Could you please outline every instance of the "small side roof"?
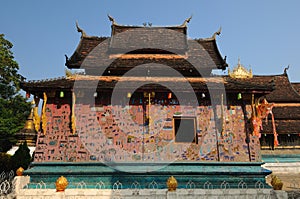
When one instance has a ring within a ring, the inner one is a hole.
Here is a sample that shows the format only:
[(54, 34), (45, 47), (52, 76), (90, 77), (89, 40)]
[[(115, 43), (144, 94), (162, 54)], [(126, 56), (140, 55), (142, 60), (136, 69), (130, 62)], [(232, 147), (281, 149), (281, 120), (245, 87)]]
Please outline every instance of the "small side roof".
[(97, 87), (102, 90), (109, 90), (114, 88), (117, 83), (124, 82), (124, 90), (129, 89), (136, 88), (137, 83), (144, 83), (141, 85), (148, 85), (149, 89), (153, 89), (150, 84), (163, 84), (167, 82), (175, 85), (176, 90), (186, 92), (183, 82), (189, 82), (189, 83), (195, 91), (208, 91), (207, 85), (209, 84), (211, 89), (220, 89), (225, 88), (227, 92), (259, 93), (265, 94), (271, 92), (274, 88), (274, 82), (272, 77), (261, 77), (259, 76), (248, 79), (237, 79), (231, 78), (227, 76), (223, 77), (222, 76), (214, 77), (202, 78), (190, 77), (186, 78), (180, 77), (131, 77), (109, 76), (100, 76), (78, 75), (74, 75), (76, 76), (57, 78), (59, 79), (51, 79), (35, 81), (21, 82), (21, 88), (26, 91), (32, 94), (37, 95), (41, 95), (41, 93), (46, 91), (63, 90), (70, 91), (73, 89), (75, 82), (78, 87), (85, 89), (92, 89), (90, 85), (98, 85)]
[(275, 89), (273, 92), (267, 95), (266, 94), (266, 99), (271, 102), (279, 103), (282, 102), (300, 102), (300, 95), (297, 91), (293, 86), (289, 80), (288, 76), (286, 73), (282, 73), (284, 74), (272, 76), (274, 77)]

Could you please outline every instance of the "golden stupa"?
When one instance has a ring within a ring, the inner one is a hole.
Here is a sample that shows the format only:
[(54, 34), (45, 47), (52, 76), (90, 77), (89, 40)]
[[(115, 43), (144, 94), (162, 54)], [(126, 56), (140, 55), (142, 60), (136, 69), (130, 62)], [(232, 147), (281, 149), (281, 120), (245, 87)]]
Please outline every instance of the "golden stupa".
[(37, 132), (35, 129), (34, 120), (33, 115), (34, 117), (34, 109), (33, 107), (27, 119), (23, 129), (16, 133), (16, 137), (17, 141), (16, 145), (18, 146), (22, 143), (27, 142), (27, 146), (30, 147), (35, 147), (36, 145), (37, 136)]

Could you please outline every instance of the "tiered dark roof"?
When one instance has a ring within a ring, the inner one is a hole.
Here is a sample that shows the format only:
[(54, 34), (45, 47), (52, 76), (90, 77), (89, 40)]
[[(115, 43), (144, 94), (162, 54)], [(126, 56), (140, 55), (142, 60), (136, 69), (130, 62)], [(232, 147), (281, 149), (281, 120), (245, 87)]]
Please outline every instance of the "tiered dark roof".
[[(157, 27), (130, 26), (125, 26), (112, 24), (112, 36), (109, 43), (109, 52), (113, 54), (135, 51), (143, 53), (163, 53), (162, 48), (165, 51), (174, 52), (179, 54), (183, 54), (187, 51), (188, 47), (187, 43), (186, 26)], [(141, 47), (145, 47), (142, 50)]]
[[(89, 36), (77, 25), (78, 31), (82, 33), (81, 39), (77, 48), (71, 57), (66, 59), (66, 66), (71, 69), (81, 68), (85, 70), (85, 75), (80, 75), (64, 78), (41, 81), (25, 82), (22, 83), (22, 88), (27, 91), (39, 95), (46, 90), (60, 89), (69, 90), (73, 89), (75, 82), (81, 82), (80, 86), (86, 88), (90, 88), (90, 84), (96, 85), (103, 90), (108, 89), (113, 89), (117, 82), (126, 82), (126, 89), (135, 88), (136, 84), (140, 82), (153, 88), (154, 84), (158, 85), (165, 82), (172, 82), (177, 90), (184, 90), (184, 87), (180, 86), (180, 82), (189, 82), (195, 91), (208, 91), (208, 84), (211, 89), (221, 89), (225, 88), (227, 92), (257, 93), (263, 94), (270, 93), (274, 88), (274, 84), (273, 77), (256, 77), (249, 79), (236, 79), (228, 77), (211, 77), (211, 69), (225, 69), (227, 66), (226, 59), (222, 58), (216, 43), (216, 35), (219, 35), (221, 30), (214, 33), (212, 37), (204, 39), (187, 39), (187, 24), (190, 18), (185, 21), (182, 25), (176, 26), (157, 27), (149, 26), (125, 26), (116, 24), (113, 18), (109, 17), (112, 22), (112, 28), (111, 37), (101, 37)], [(141, 74), (127, 75), (124, 78), (124, 74), (137, 66), (146, 64), (150, 64), (147, 70), (141, 70)], [(175, 76), (167, 72), (161, 65), (167, 66), (181, 73), (180, 77)]]
[[(211, 38), (203, 39), (187, 39), (187, 29), (186, 25), (176, 26), (157, 27), (135, 26), (125, 26), (112, 23), (112, 37), (103, 37), (87, 36), (84, 32), (77, 48), (71, 57), (66, 59), (66, 66), (71, 69), (85, 69), (86, 73), (90, 75), (103, 75), (98, 73), (99, 69), (105, 69), (104, 75), (121, 75), (133, 68), (134, 66), (147, 63), (156, 63), (170, 66), (181, 72), (186, 76), (205, 76), (209, 75), (212, 69), (220, 69), (224, 70), (228, 66), (225, 59), (221, 56), (216, 43), (216, 35), (221, 33), (217, 31)], [(199, 68), (203, 74), (199, 74)], [(130, 56), (120, 56), (125, 54)]]

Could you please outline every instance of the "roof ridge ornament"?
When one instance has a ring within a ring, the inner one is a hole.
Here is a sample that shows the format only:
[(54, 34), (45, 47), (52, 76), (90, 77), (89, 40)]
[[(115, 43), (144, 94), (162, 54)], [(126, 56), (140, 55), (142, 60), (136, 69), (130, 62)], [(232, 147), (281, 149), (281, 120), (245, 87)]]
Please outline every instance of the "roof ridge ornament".
[(182, 27), (186, 27), (187, 26), (187, 22), (188, 24), (192, 18), (192, 14), (189, 18), (185, 19), (185, 20), (181, 26)]
[(221, 34), (222, 29), (221, 25), (219, 29), (219, 30), (214, 33), (211, 38), (214, 39), (216, 39), (216, 36)]
[(107, 14), (107, 15), (109, 19), (112, 23), (112, 25), (117, 25), (117, 24), (115, 20), (111, 15)]
[(284, 73), (282, 74), (287, 75), (287, 72), (290, 66), (289, 64), (288, 66), (284, 68)]
[(86, 37), (87, 35), (85, 31), (79, 27), (78, 21), (76, 21), (76, 27), (78, 32), (81, 32), (81, 37)]

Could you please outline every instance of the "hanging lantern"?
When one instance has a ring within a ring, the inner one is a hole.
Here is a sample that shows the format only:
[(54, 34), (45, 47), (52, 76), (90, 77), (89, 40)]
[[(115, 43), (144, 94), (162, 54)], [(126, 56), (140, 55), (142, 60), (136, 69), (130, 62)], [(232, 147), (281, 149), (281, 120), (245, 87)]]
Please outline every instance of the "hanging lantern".
[(172, 93), (168, 93), (168, 99), (171, 99), (172, 97)]
[(242, 99), (242, 94), (240, 93), (238, 93), (237, 98), (238, 100)]
[(64, 92), (62, 91), (60, 91), (60, 97), (63, 98), (64, 96)]
[(93, 96), (96, 98), (98, 96), (97, 92), (94, 92)]
[(129, 91), (127, 94), (127, 98), (131, 98), (131, 93)]

